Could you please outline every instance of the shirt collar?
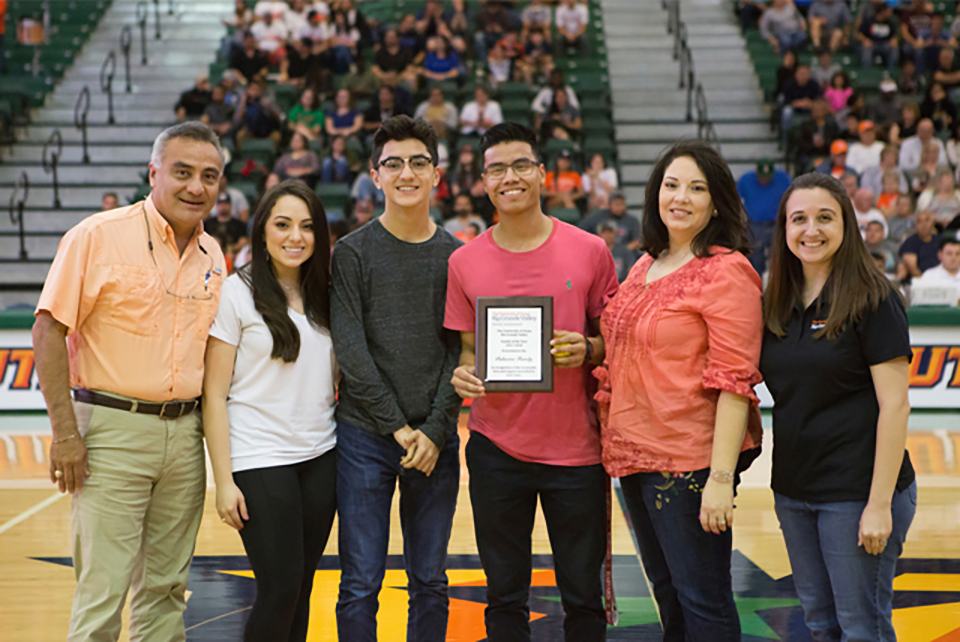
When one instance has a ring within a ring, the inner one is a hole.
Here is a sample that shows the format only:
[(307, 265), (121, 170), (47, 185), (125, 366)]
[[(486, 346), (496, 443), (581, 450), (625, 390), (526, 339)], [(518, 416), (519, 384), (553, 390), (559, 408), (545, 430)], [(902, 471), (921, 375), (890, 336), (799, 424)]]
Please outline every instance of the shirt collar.
[[(166, 220), (159, 212), (152, 199), (152, 195), (148, 195), (144, 201), (144, 208), (147, 214), (148, 223), (152, 229), (164, 242), (171, 241), (175, 241), (174, 231), (170, 225)], [(203, 223), (199, 221), (191, 236), (191, 241), (199, 236), (203, 233)]]

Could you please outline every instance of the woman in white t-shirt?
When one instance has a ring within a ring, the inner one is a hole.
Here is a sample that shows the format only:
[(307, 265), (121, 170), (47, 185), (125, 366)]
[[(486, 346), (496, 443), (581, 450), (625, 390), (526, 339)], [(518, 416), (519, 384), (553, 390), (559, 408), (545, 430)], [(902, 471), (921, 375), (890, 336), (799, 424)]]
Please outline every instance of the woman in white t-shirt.
[(244, 641), (306, 640), (313, 577), (330, 533), (336, 510), (335, 399), (336, 364), (329, 329), (329, 236), (324, 209), (316, 194), (300, 181), (289, 180), (267, 191), (255, 213), (252, 231), (252, 261), (224, 282), (218, 311), (206, 349), (202, 419), (217, 488), (217, 510), (223, 522), (239, 531), (256, 579), (257, 595), (246, 626)]

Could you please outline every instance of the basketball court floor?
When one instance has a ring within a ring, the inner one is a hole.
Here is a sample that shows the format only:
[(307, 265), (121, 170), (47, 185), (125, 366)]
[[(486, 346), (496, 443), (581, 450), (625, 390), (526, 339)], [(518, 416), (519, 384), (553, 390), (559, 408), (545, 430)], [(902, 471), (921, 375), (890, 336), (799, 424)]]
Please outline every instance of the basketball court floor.
[[(65, 639), (74, 584), (70, 555), (70, 500), (56, 493), (48, 479), (49, 422), (44, 414), (0, 414), (0, 639), (4, 642), (45, 642)], [(960, 412), (915, 412), (911, 417), (908, 446), (919, 476), (919, 505), (895, 582), (894, 622), (901, 642), (960, 642)], [(809, 641), (769, 491), (769, 431), (765, 436), (767, 451), (746, 475), (738, 494), (733, 559), (734, 586), (745, 641)], [(219, 642), (242, 639), (242, 628), (255, 595), (254, 582), (238, 534), (219, 521), (210, 488), (191, 573), (186, 623), (190, 642)], [(485, 579), (477, 557), (467, 485), (468, 475), (464, 466), (449, 559), (451, 609), (448, 641), (473, 642), (484, 640)], [(614, 579), (620, 615), (619, 626), (609, 629), (608, 640), (658, 641), (662, 632), (622, 503), (615, 502), (613, 519)], [(538, 516), (533, 545), (535, 557), (530, 606), (534, 641), (562, 641), (562, 611), (551, 563), (549, 543), (542, 516)], [(380, 598), (379, 639), (384, 642), (405, 641), (407, 596), (395, 502), (389, 564)], [(334, 613), (339, 576), (335, 530), (315, 579), (309, 640), (316, 642), (337, 640)], [(461, 437), (466, 442), (465, 415), (461, 416)]]

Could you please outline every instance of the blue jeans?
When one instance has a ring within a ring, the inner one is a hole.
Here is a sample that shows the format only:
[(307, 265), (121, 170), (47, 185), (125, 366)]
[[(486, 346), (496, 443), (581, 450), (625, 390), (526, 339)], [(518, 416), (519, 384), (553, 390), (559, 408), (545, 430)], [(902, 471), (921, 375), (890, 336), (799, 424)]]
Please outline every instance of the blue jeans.
[(621, 488), (638, 543), (645, 572), (652, 585), (664, 632), (663, 642), (677, 642), (709, 640), (713, 642), (741, 642), (741, 626), (733, 596), (731, 570), (732, 529), (717, 535), (703, 531), (699, 520), (702, 492), (709, 475), (709, 468), (689, 473), (638, 473), (620, 478)]
[(466, 448), (466, 458), (470, 473), (470, 493), (478, 551), (487, 580), (486, 634), (491, 642), (529, 642), (531, 635), (528, 604), (532, 566), (531, 538), (538, 498), (542, 507), (552, 550), (557, 583), (564, 612), (564, 639), (568, 642), (601, 642), (606, 639), (606, 621), (603, 607), (601, 574), (606, 550), (606, 516), (605, 485), (608, 481), (600, 464), (587, 466), (559, 466), (521, 461), (504, 452), (481, 433), (472, 432)]
[(872, 67), (874, 56), (880, 56), (883, 63), (887, 67), (891, 69), (895, 67), (897, 63), (899, 55), (898, 48), (890, 45), (889, 42), (874, 42), (872, 47), (867, 48), (859, 45), (861, 61), (861, 66), (865, 68)]
[(405, 452), (392, 436), (379, 436), (338, 420), (337, 496), (339, 515), (339, 554), (342, 574), (336, 611), (339, 639), (343, 642), (376, 642), (378, 599), (386, 568), (392, 497), (399, 478), (400, 490), (400, 518), (404, 547), (404, 561), (408, 578), (409, 608), (407, 639), (411, 642), (444, 642), (446, 635), (449, 602), (446, 569), (447, 549), (458, 495), (460, 474), (459, 437), (453, 434), (446, 442), (430, 478), (415, 469), (403, 469), (399, 463)]
[(857, 545), (860, 520), (866, 501), (851, 502), (809, 503), (775, 494), (775, 507), (787, 548), (797, 594), (803, 608), (806, 624), (816, 642), (895, 642), (896, 636), (892, 623), (893, 583), (897, 561), (916, 510), (917, 488), (915, 483), (903, 491), (895, 492), (892, 502), (893, 529), (881, 555), (871, 555)]
[(349, 182), (350, 176), (350, 171), (347, 159), (343, 157), (336, 159), (332, 157), (328, 157), (323, 159), (321, 170), (321, 182), (326, 184), (333, 183), (345, 183)]
[(339, 45), (328, 50), (328, 63), (332, 68), (336, 75), (343, 75), (347, 73), (350, 67), (355, 61), (353, 53), (349, 47), (343, 45)]
[(801, 31), (783, 33), (777, 36), (776, 37), (780, 46), (780, 54), (781, 56), (787, 52), (798, 49), (803, 45), (807, 38), (806, 32), (801, 30)]
[(752, 250), (748, 260), (761, 277), (766, 270), (767, 258), (767, 253), (771, 248), (774, 229), (775, 225), (775, 221), (754, 221), (750, 220), (749, 225), (752, 243)]

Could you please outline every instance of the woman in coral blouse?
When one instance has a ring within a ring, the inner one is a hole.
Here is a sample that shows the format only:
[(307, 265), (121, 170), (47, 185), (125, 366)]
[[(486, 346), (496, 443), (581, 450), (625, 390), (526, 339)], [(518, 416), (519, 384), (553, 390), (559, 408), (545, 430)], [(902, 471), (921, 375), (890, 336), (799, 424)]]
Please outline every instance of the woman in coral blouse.
[(722, 158), (706, 142), (681, 141), (665, 152), (652, 171), (645, 201), (642, 248), (647, 253), (638, 261), (601, 318), (608, 359), (598, 370), (603, 464), (611, 476), (618, 478), (660, 612), (665, 641), (701, 640), (740, 642), (741, 630), (733, 595), (730, 569), (734, 491), (740, 473), (758, 456), (762, 429), (753, 386), (762, 380), (758, 370), (762, 334), (761, 281), (744, 255), (750, 248), (746, 220), (732, 175)]

